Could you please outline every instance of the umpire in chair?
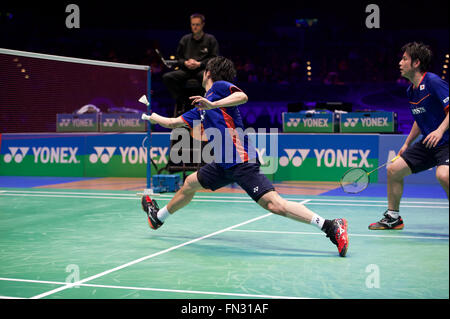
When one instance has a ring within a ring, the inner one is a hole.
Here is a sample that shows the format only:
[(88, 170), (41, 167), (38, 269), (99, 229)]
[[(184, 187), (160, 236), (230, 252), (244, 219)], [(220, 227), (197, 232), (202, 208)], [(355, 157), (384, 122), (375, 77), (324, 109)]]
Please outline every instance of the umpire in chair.
[(219, 49), (217, 39), (212, 35), (204, 32), (205, 18), (202, 14), (191, 14), (190, 19), (192, 33), (183, 36), (178, 44), (177, 53), (178, 62), (176, 70), (168, 72), (163, 75), (163, 81), (166, 87), (176, 102), (174, 113), (174, 117), (177, 117), (190, 109), (190, 103), (188, 97), (192, 95), (203, 95), (204, 91), (202, 84), (203, 71), (208, 60), (219, 55)]

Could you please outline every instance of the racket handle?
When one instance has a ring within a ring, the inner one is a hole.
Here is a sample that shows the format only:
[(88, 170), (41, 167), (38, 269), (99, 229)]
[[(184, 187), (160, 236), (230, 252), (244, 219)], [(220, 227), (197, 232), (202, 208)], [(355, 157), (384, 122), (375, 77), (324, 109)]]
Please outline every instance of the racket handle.
[(389, 164), (390, 163), (392, 163), (400, 157), (400, 155), (398, 155), (392, 159), (388, 162), (387, 162), (380, 166), (374, 169), (369, 172), (367, 172), (367, 175), (369, 175), (379, 169)]
[(392, 163), (393, 162), (399, 158), (401, 156), (399, 155), (395, 156), (393, 159), (392, 158), (390, 162)]

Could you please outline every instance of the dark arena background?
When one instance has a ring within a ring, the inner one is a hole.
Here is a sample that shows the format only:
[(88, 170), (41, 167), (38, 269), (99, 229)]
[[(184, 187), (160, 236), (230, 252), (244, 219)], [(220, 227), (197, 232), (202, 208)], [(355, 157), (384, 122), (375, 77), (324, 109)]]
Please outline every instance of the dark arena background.
[[(410, 301), (407, 306), (449, 302), (449, 236), (448, 197), (436, 178), (436, 168), (406, 177), (400, 211), (406, 226), (403, 230), (372, 231), (366, 226), (380, 219), (387, 208), (387, 167), (371, 172), (369, 186), (359, 194), (346, 194), (339, 183), (343, 173), (355, 166), (371, 171), (393, 159), (403, 144), (414, 123), (406, 91), (411, 83), (400, 75), (401, 47), (410, 42), (424, 42), (434, 53), (429, 71), (448, 83), (449, 48), (448, 1), (440, 1), (220, 1), (2, 1), (0, 9), (0, 303), (21, 307), (22, 299), (131, 300), (138, 305), (163, 308), (171, 318), (221, 318), (254, 314), (255, 318), (271, 318), (285, 307), (292, 310), (303, 303), (387, 303), (390, 307)], [(199, 83), (191, 80), (183, 87), (186, 97), (183, 106), (177, 105), (163, 80), (163, 75), (176, 69), (179, 39), (191, 32), (190, 15), (198, 12), (205, 16), (204, 31), (216, 37), (220, 55), (232, 59), (237, 73), (233, 83), (247, 94), (248, 102), (238, 107), (245, 127), (254, 129), (268, 145), (258, 148), (264, 173), (283, 198), (302, 203), (325, 218), (345, 217), (349, 224), (350, 247), (347, 256), (341, 259), (327, 238), (316, 228), (267, 213), (235, 183), (216, 191), (199, 191), (191, 203), (169, 219), (158, 232), (149, 228), (138, 194), (152, 190), (161, 208), (167, 204), (186, 178), (204, 164), (173, 163), (171, 130), (141, 120), (141, 113), (151, 111), (167, 117), (177, 116), (193, 107), (186, 101), (189, 95), (205, 94)], [(150, 102), (149, 107), (138, 101), (143, 94)]]

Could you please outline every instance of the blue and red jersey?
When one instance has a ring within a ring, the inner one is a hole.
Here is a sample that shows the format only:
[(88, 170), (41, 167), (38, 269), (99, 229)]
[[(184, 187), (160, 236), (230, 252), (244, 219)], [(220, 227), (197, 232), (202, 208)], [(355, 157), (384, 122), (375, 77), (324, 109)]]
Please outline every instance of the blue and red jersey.
[[(419, 127), (424, 138), (439, 127), (445, 118), (449, 110), (449, 88), (448, 83), (443, 80), (437, 75), (427, 71), (423, 76), (418, 86), (416, 88), (412, 83), (407, 90), (407, 95), (410, 105), (410, 109), (415, 121)], [(449, 142), (449, 133), (447, 129), (437, 146), (443, 145)]]
[[(238, 106), (231, 107), (220, 107), (209, 110), (200, 110), (196, 107), (180, 116), (191, 129), (195, 125), (194, 121), (201, 121), (205, 134), (210, 142), (220, 137), (220, 141), (216, 140), (213, 142), (214, 148), (215, 162), (225, 169), (229, 168), (237, 164), (247, 162), (252, 159), (256, 159), (256, 151), (253, 146), (249, 143), (248, 134), (244, 134), (244, 127), (241, 115)], [(213, 83), (212, 87), (205, 93), (205, 98), (212, 102), (225, 98), (235, 92), (242, 92), (239, 88), (233, 84), (226, 81), (218, 81)], [(214, 127), (217, 130), (207, 130)], [(216, 134), (214, 134), (220, 131), (220, 135)]]

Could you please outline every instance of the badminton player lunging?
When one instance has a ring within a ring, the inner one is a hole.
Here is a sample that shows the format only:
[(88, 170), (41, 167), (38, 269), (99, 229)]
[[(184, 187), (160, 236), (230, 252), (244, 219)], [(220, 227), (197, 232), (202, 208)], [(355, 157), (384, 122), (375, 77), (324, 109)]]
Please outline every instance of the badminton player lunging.
[[(384, 218), (377, 222), (369, 225), (369, 229), (375, 230), (396, 229), (404, 229), (404, 224), (399, 212), (400, 202), (403, 192), (403, 181), (406, 176), (424, 171), (436, 166), (436, 177), (448, 196), (449, 188), (449, 114), (449, 88), (448, 83), (444, 81), (437, 75), (427, 71), (430, 65), (432, 53), (426, 45), (414, 42), (406, 44), (402, 49), (403, 55), (399, 63), (401, 75), (412, 83), (407, 90), (407, 95), (410, 105), (410, 110), (415, 121), (409, 134), (399, 152), (400, 158), (396, 160), (387, 169), (388, 177), (387, 189), (388, 199), (388, 208), (384, 214)], [(412, 145), (411, 144), (421, 133), (424, 137), (418, 142)]]
[[(323, 231), (337, 247), (340, 256), (345, 257), (349, 244), (347, 229), (347, 220), (340, 218), (329, 221), (316, 214), (300, 203), (285, 200), (276, 192), (271, 182), (260, 171), (260, 164), (257, 158), (256, 152), (252, 152), (252, 146), (248, 141), (246, 136), (243, 137), (236, 133), (236, 129), (244, 129), (238, 106), (247, 102), (247, 95), (240, 89), (231, 83), (237, 73), (231, 60), (219, 56), (212, 59), (208, 62), (204, 71), (202, 84), (206, 91), (205, 97), (197, 96), (191, 97), (193, 103), (197, 107), (176, 118), (169, 118), (153, 113), (149, 116), (144, 114), (143, 118), (167, 128), (173, 128), (185, 126), (194, 127), (194, 121), (202, 121), (206, 135), (209, 127), (220, 131), (223, 142), (220, 150), (214, 149), (214, 154), (220, 153), (223, 158), (203, 166), (196, 172), (187, 177), (184, 184), (167, 205), (160, 210), (155, 200), (146, 195), (142, 199), (142, 207), (147, 214), (150, 227), (155, 230), (159, 228), (169, 216), (190, 203), (196, 192), (202, 189), (209, 189), (213, 191), (235, 182), (243, 188), (253, 200), (265, 209), (275, 214), (290, 218), (297, 221), (314, 225)], [(225, 144), (232, 145), (233, 154), (227, 153)]]

